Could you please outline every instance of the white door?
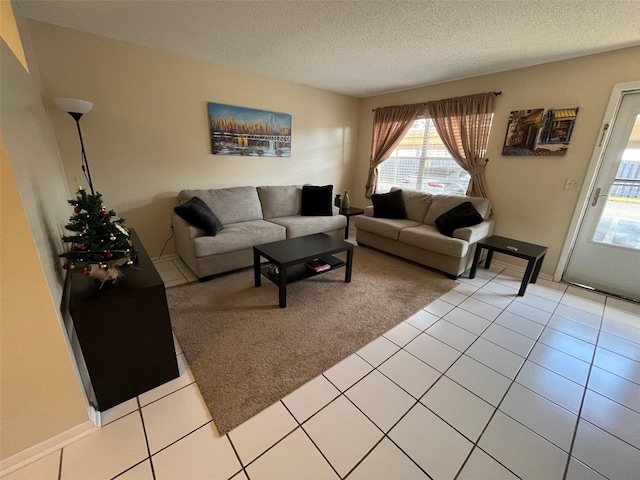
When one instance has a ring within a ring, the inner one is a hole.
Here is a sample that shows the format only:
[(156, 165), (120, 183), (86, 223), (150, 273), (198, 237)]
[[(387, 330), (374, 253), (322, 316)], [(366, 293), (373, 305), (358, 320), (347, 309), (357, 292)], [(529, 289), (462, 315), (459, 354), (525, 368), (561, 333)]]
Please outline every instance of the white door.
[(588, 286), (604, 292), (615, 294), (640, 301), (640, 90), (621, 92), (617, 112), (612, 123), (607, 141), (603, 149), (599, 169), (589, 195), (589, 199), (580, 228), (563, 277), (564, 281)]

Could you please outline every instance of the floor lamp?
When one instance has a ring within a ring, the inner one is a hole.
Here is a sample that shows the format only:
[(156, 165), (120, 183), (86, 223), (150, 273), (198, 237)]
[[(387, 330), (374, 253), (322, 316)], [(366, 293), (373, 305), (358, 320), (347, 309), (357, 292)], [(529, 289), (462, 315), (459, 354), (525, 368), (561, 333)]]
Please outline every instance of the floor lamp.
[(88, 101), (76, 99), (57, 97), (52, 99), (56, 105), (62, 110), (70, 114), (76, 122), (79, 137), (81, 146), (82, 164), (82, 170), (88, 182), (92, 195), (95, 195), (88, 163), (87, 159), (80, 126), (80, 118), (85, 114), (91, 111), (93, 103)]

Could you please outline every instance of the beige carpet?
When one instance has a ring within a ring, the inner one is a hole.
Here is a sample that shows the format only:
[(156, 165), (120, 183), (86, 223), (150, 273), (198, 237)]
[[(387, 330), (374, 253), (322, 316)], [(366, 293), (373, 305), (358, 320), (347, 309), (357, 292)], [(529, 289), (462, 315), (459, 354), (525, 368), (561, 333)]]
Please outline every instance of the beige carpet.
[(278, 308), (278, 287), (263, 277), (262, 287), (254, 288), (253, 269), (247, 269), (221, 276), (207, 282), (189, 284), (167, 289), (167, 294), (173, 329), (219, 432), (224, 434), (312, 379), (427, 305), (457, 284), (439, 274), (371, 249), (355, 247), (352, 283), (344, 283), (344, 267), (288, 286), (287, 309)]

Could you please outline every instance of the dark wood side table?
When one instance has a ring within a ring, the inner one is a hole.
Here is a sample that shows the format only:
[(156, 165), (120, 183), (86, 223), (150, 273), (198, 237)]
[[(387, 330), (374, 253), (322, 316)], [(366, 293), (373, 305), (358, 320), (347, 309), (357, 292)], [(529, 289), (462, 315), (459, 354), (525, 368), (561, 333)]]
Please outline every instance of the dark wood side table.
[(99, 411), (103, 411), (178, 377), (178, 369), (164, 284), (135, 232), (130, 228), (131, 239), (138, 254), (136, 263), (131, 267), (122, 267), (123, 276), (114, 284), (108, 282), (100, 289), (100, 283), (93, 278), (76, 273), (67, 273), (62, 303), (62, 314), (84, 387), (91, 405)]
[(355, 207), (349, 207), (346, 209), (341, 209), (340, 214), (346, 216), (346, 223), (344, 239), (348, 239), (349, 234), (350, 217), (364, 214), (364, 209), (359, 208)]
[(475, 254), (469, 276), (472, 280), (475, 277), (482, 250), (487, 249), (487, 255), (484, 267), (489, 269), (494, 252), (497, 252), (524, 259), (528, 261), (525, 273), (517, 296), (524, 296), (528, 284), (536, 282), (540, 269), (547, 251), (547, 247), (520, 241), (504, 237), (493, 235), (477, 243)]

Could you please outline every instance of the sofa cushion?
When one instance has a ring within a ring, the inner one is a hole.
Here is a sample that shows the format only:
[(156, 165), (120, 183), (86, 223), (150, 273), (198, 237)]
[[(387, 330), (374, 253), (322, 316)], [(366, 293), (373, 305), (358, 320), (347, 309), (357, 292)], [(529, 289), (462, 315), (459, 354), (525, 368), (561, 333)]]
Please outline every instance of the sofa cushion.
[(430, 251), (453, 257), (460, 258), (464, 257), (468, 253), (469, 243), (463, 240), (456, 238), (446, 237), (439, 232), (436, 227), (428, 225), (420, 225), (415, 227), (403, 229), (400, 233), (399, 238), (400, 242)]
[(371, 197), (374, 209), (374, 217), (381, 218), (398, 219), (402, 219), (406, 218), (406, 211), (402, 193), (402, 190), (397, 190), (382, 194), (373, 194)]
[(286, 239), (286, 232), (283, 227), (264, 220), (255, 220), (246, 222), (239, 222), (225, 226), (224, 230), (214, 237), (210, 236), (204, 236), (193, 239), (193, 243), (196, 257), (206, 257), (212, 255), (221, 254), (249, 248), (251, 248), (255, 245)]
[(301, 213), (302, 216), (328, 216), (332, 215), (332, 207), (333, 185), (318, 186), (308, 185), (304, 185), (302, 188)]
[(184, 203), (192, 197), (200, 197), (218, 217), (224, 226), (231, 223), (246, 222), (253, 220), (262, 220), (262, 208), (256, 187), (231, 187), (229, 188), (220, 188), (209, 190), (183, 190), (178, 193), (178, 199), (180, 203)]
[(357, 230), (363, 230), (394, 240), (398, 240), (401, 230), (404, 229), (420, 225), (420, 223), (409, 219), (387, 219), (364, 216), (363, 215), (355, 217), (355, 226)]
[[(427, 212), (433, 200), (433, 195), (428, 193), (415, 190), (404, 190), (403, 188), (402, 192), (406, 213), (406, 218), (422, 223)], [(401, 190), (397, 187), (392, 187), (390, 191)]]
[(322, 216), (299, 216), (271, 218), (269, 221), (286, 228), (286, 237), (290, 238), (320, 233), (325, 233), (337, 230), (344, 229), (346, 225), (346, 217), (342, 215)]
[(268, 219), (276, 217), (282, 217), (286, 216), (299, 215), (301, 211), (301, 207), (302, 187), (297, 185), (292, 185), (288, 186), (262, 186), (256, 187), (262, 208), (263, 218)]
[(472, 203), (474, 207), (482, 217), (485, 220), (490, 214), (490, 202), (487, 198), (467, 196), (438, 195), (434, 195), (432, 203), (428, 210), (423, 222), (424, 224), (435, 226), (435, 220), (441, 215), (460, 204), (468, 201)]
[(459, 228), (467, 227), (476, 225), (482, 222), (483, 219), (474, 207), (471, 202), (464, 202), (439, 216), (435, 221), (436, 226), (442, 234), (450, 237), (453, 235), (453, 231)]
[(204, 201), (203, 201), (198, 197), (193, 197), (184, 204), (174, 207), (174, 212), (186, 221), (195, 226), (204, 230), (206, 234), (215, 236), (219, 231), (223, 229), (223, 225), (216, 215), (211, 210)]

